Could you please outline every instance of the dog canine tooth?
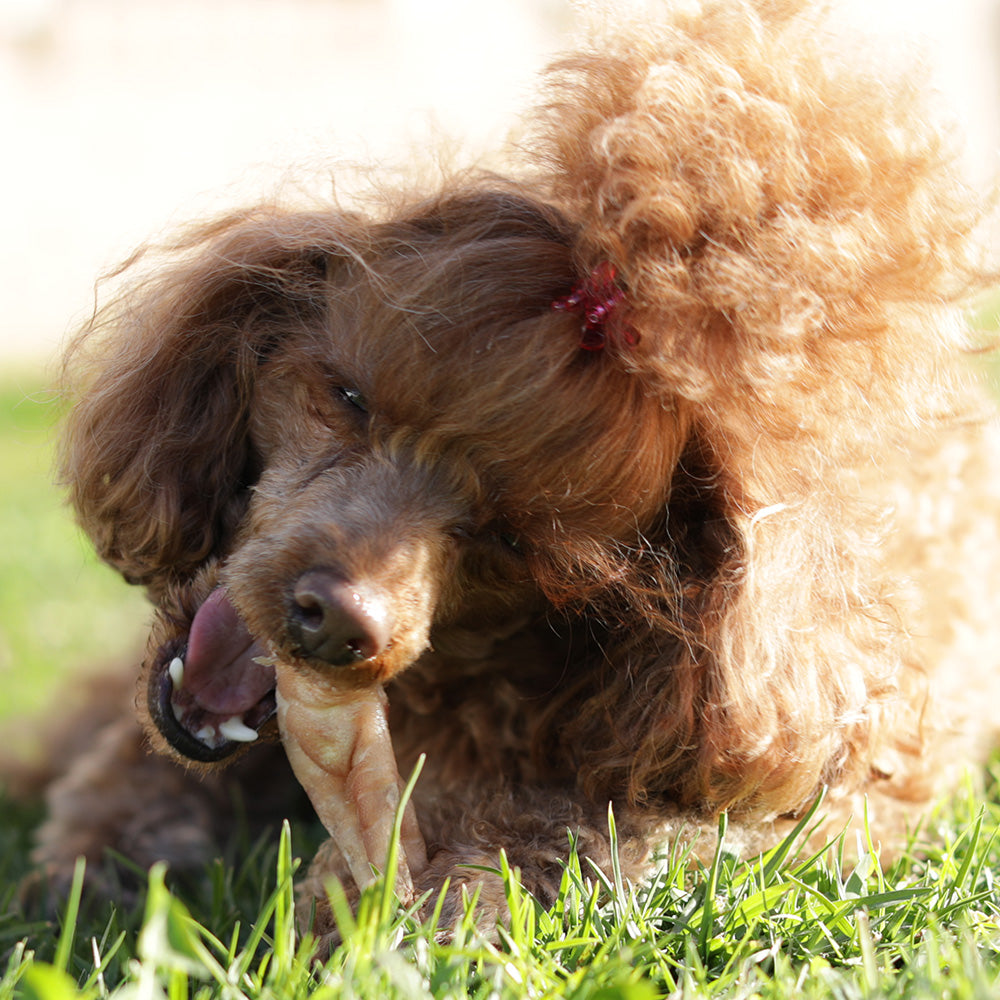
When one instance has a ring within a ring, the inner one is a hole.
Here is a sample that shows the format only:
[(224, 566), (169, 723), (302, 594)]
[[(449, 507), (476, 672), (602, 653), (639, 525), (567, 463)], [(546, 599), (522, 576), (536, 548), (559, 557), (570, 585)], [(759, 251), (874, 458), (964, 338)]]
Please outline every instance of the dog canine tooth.
[(239, 716), (233, 716), (218, 725), (218, 732), (228, 740), (236, 742), (254, 742), (258, 737), (258, 732), (247, 726)]
[(184, 661), (179, 657), (174, 657), (171, 661), (168, 667), (168, 672), (175, 689), (179, 689), (183, 686), (184, 672)]

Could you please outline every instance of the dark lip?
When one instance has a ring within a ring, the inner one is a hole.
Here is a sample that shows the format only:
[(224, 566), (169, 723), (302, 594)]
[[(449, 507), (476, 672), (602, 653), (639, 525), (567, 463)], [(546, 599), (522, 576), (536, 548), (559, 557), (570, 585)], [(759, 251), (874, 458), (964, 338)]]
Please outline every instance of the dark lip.
[[(180, 756), (199, 763), (216, 763), (226, 759), (251, 744), (227, 740), (216, 747), (210, 747), (199, 740), (177, 721), (171, 704), (173, 683), (168, 672), (168, 665), (174, 657), (179, 656), (183, 658), (186, 652), (186, 644), (181, 641), (174, 641), (161, 648), (150, 674), (147, 692), (147, 702), (150, 717), (157, 729), (172, 749)], [(273, 691), (253, 709), (249, 722), (258, 729), (276, 715), (277, 707)]]

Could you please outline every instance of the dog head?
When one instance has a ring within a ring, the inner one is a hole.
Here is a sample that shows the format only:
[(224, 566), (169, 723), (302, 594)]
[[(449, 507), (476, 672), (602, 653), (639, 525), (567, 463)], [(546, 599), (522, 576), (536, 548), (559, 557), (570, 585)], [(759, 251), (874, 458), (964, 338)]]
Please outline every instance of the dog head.
[(362, 668), (386, 681), (429, 648), (483, 648), (552, 605), (583, 604), (591, 591), (605, 591), (662, 521), (671, 477), (686, 439), (683, 412), (622, 369), (615, 356), (627, 343), (597, 351), (581, 348), (583, 314), (553, 307), (574, 287), (573, 227), (554, 207), (514, 190), (469, 187), (411, 207), (390, 221), (374, 222), (337, 214), (266, 212), (233, 218), (199, 235), (188, 265), (162, 272), (144, 292), (146, 310), (74, 414), (73, 490), (76, 503), (103, 556), (132, 581), (144, 584), (163, 612), (149, 656), (148, 707), (157, 727), (180, 753), (208, 760), (233, 748), (228, 734), (255, 731), (271, 707), (269, 658), (280, 656), (327, 669)]

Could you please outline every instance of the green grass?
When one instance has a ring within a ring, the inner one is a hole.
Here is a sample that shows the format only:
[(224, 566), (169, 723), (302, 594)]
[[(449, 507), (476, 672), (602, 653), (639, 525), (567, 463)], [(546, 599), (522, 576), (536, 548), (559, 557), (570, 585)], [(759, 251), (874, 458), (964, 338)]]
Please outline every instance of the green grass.
[(116, 575), (98, 563), (65, 509), (59, 491), (52, 486), (52, 443), (59, 410), (58, 400), (40, 373), (26, 372), (0, 381), (0, 680), (4, 694), (0, 707), (0, 725), (7, 718), (22, 718), (51, 703), (66, 687), (66, 679), (88, 668), (134, 654), (140, 645), (147, 613), (140, 595), (124, 585)]
[[(30, 870), (30, 838), (39, 810), (0, 797), (0, 1000), (11, 998), (260, 998), (571, 998), (575, 1000), (645, 1000), (657, 996), (751, 998), (983, 998), (1000, 996), (1000, 895), (993, 883), (1000, 859), (995, 837), (1000, 821), (1000, 792), (991, 774), (986, 792), (965, 790), (930, 820), (908, 853), (884, 875), (869, 853), (856, 865), (839, 861), (839, 844), (817, 857), (802, 859), (790, 840), (762, 858), (742, 863), (722, 850), (709, 867), (699, 867), (681, 852), (663, 858), (654, 877), (639, 887), (589, 870), (570, 853), (559, 899), (547, 909), (526, 896), (513, 872), (504, 870), (512, 921), (492, 942), (477, 935), (471, 917), (441, 929), (433, 915), (423, 921), (395, 904), (382, 881), (367, 891), (355, 917), (340, 904), (344, 945), (320, 966), (313, 965), (311, 942), (293, 934), (291, 882), (297, 856), (309, 857), (318, 839), (315, 827), (295, 828), (280, 841), (249, 844), (240, 832), (200, 879), (178, 886), (156, 869), (138, 905), (81, 891), (54, 917), (30, 895), (22, 901), (18, 888)], [(31, 750), (9, 744), (12, 721), (68, 696), (70, 676), (87, 666), (133, 655), (139, 649), (147, 615), (140, 598), (94, 561), (50, 483), (51, 434), (58, 407), (40, 377), (29, 374), (0, 383), (0, 612), (1, 750)]]
[(867, 998), (988, 998), (1000, 993), (1000, 910), (992, 876), (998, 862), (995, 832), (1000, 813), (993, 794), (985, 805), (966, 797), (943, 822), (946, 829), (883, 875), (871, 854), (845, 868), (837, 843), (820, 856), (799, 859), (794, 836), (754, 862), (741, 862), (720, 849), (710, 867), (695, 867), (682, 851), (662, 859), (655, 875), (639, 887), (589, 870), (571, 850), (557, 901), (549, 908), (539, 906), (519, 885), (515, 872), (502, 868), (512, 920), (492, 943), (477, 933), (470, 915), (443, 929), (433, 913), (422, 921), (398, 905), (382, 880), (366, 891), (354, 916), (333, 887), (344, 943), (324, 963), (313, 963), (314, 941), (294, 934), (292, 883), (297, 864), (287, 827), (278, 845), (258, 845), (247, 861), (216, 863), (184, 898), (166, 888), (163, 869), (152, 870), (141, 916), (74, 894), (60, 920), (50, 924), (24, 915), (7, 897), (0, 923), (0, 951), (7, 952), (5, 973), (0, 965), (0, 1000), (15, 997), (61, 1000), (72, 997), (323, 998), (547, 998), (649, 1000), (654, 997)]

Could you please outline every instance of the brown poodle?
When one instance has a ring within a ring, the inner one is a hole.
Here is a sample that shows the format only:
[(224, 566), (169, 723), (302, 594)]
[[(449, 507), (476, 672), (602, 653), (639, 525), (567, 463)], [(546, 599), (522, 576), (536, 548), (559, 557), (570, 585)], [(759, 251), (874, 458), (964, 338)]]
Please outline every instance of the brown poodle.
[[(991, 745), (1000, 655), (1000, 450), (984, 399), (967, 368), (962, 306), (987, 282), (974, 254), (977, 211), (911, 81), (888, 84), (840, 59), (819, 16), (796, 0), (705, 0), (701, 10), (608, 29), (553, 67), (512, 176), (457, 175), (433, 193), (386, 195), (376, 215), (263, 206), (197, 227), (149, 264), (75, 342), (68, 359), (74, 394), (62, 465), (78, 516), (103, 558), (148, 593), (158, 612), (139, 686), (141, 724), (114, 719), (54, 786), (37, 856), (59, 877), (79, 852), (95, 858), (108, 845), (138, 860), (198, 864), (229, 819), (230, 783), (241, 783), (248, 809), (281, 814), (295, 791), (275, 737), (272, 653), (307, 671), (369, 672), (386, 684), (392, 740), (403, 776), (427, 754), (414, 799), (429, 858), (414, 879), (417, 892), (481, 883), (484, 914), (503, 912), (499, 881), (469, 865), (496, 866), (502, 848), (539, 900), (553, 898), (571, 830), (586, 858), (608, 864), (607, 805), (613, 804), (627, 873), (638, 876), (651, 847), (729, 810), (742, 850), (764, 845), (827, 788), (831, 824), (870, 807), (876, 838), (898, 844), (911, 817)], [(321, 898), (325, 876), (346, 873), (333, 840), (319, 851), (303, 893)], [(182, 693), (170, 673), (184, 659)]]

